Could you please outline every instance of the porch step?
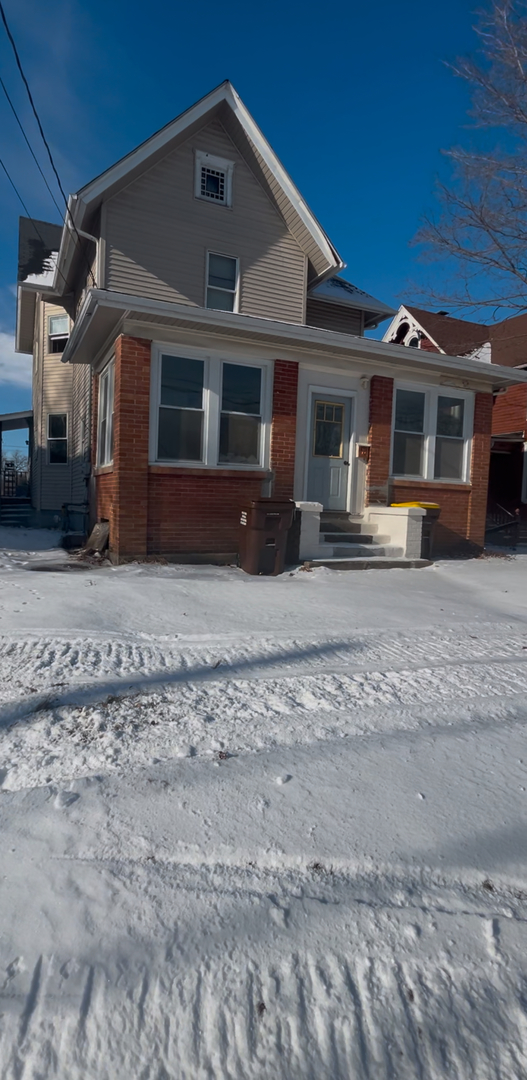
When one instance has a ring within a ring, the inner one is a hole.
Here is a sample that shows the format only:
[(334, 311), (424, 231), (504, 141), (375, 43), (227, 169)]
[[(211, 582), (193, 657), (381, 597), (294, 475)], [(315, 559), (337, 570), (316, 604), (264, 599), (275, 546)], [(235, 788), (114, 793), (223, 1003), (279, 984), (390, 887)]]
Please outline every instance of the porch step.
[(382, 557), (398, 558), (403, 556), (403, 548), (388, 543), (380, 544), (374, 543), (362, 544), (359, 537), (358, 542), (354, 543), (352, 547), (348, 544), (344, 544), (340, 541), (336, 544), (329, 544), (322, 543), (319, 545), (317, 558), (351, 558), (365, 557), (371, 559)]
[(358, 557), (344, 558), (335, 557), (310, 560), (304, 564), (307, 568), (325, 567), (331, 569), (346, 571), (356, 570), (387, 569), (414, 569), (427, 567), (433, 565), (431, 560), (423, 559), (413, 559), (386, 557), (362, 558)]
[(364, 532), (337, 532), (321, 532), (321, 537), (324, 542), (332, 544), (349, 544), (353, 545), (360, 544), (373, 544), (374, 542), (382, 545), (390, 542), (390, 535), (378, 535), (372, 531)]
[(12, 506), (4, 506), (0, 507), (0, 525), (6, 527), (27, 526), (31, 516), (32, 509), (30, 504), (17, 507)]
[(360, 519), (352, 519), (347, 513), (327, 512), (322, 512), (320, 519), (320, 533), (336, 533), (349, 535), (356, 534), (364, 534), (375, 535), (378, 531), (378, 525), (373, 523), (365, 522)]

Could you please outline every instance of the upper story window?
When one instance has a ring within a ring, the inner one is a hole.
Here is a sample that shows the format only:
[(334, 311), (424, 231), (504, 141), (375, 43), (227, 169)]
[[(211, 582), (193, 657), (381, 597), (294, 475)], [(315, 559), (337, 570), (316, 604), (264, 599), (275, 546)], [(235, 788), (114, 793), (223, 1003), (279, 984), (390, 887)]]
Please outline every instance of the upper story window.
[(49, 353), (63, 353), (69, 336), (69, 316), (65, 314), (63, 315), (50, 315), (48, 321)]
[(48, 414), (47, 436), (48, 452), (48, 460), (49, 464), (68, 464), (68, 433), (67, 414)]
[(208, 252), (207, 260), (206, 308), (234, 312), (238, 311), (239, 272), (239, 264), (236, 258)]
[(113, 460), (113, 425), (114, 403), (114, 377), (115, 365), (113, 359), (101, 374), (99, 378), (98, 419), (97, 460), (98, 467), (111, 464)]
[(457, 392), (447, 393), (437, 388), (423, 389), (399, 387), (395, 393), (393, 435), (392, 475), (425, 479), (469, 481), (470, 441), (472, 434), (473, 394)]
[(195, 160), (195, 197), (207, 201), (228, 207), (232, 207), (232, 182), (234, 167), (234, 163), (225, 159), (209, 154), (203, 151), (196, 151)]

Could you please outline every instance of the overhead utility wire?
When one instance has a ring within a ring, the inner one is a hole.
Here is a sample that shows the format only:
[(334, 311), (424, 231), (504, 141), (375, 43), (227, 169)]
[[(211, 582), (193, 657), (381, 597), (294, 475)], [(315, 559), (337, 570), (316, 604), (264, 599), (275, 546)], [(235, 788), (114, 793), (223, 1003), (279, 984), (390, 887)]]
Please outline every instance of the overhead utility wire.
[[(5, 30), (13, 50), (18, 69), (25, 86), (31, 106), (33, 112), (56, 179), (66, 207), (66, 211), (68, 215), (73, 229), (81, 245), (83, 251), (81, 238), (74, 221), (68, 204), (68, 200), (62, 185), (49, 145), (45, 136), (40, 118), (36, 108), (28, 82), (24, 72), (15, 42), (8, 25), (3, 5), (0, 0), (0, 16), (4, 25)], [(95, 288), (97, 287), (93, 272), (87, 258), (85, 260)]]
[[(22, 206), (35, 231), (35, 232), (45, 249), (47, 246), (39, 230), (35, 221), (31, 216), (27, 207), (7, 168), (1, 157), (0, 160), (0, 166), (6, 175)], [(68, 284), (64, 275), (59, 269), (59, 273), (66, 285)]]
[(40, 173), (57, 211), (61, 214), (61, 209), (53, 193), (29, 140), (4, 83), (0, 75), (0, 85), (3, 90), (15, 118), (30, 152)]

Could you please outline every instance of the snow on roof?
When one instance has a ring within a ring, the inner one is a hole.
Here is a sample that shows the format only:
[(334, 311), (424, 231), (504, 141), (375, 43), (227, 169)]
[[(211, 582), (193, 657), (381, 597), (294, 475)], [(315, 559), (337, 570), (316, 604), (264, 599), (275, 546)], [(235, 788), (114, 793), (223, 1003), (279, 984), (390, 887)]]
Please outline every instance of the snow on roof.
[(395, 310), (341, 277), (335, 276), (324, 281), (309, 292), (309, 297), (314, 299), (329, 300), (334, 303), (338, 303), (352, 307), (389, 316), (395, 314)]

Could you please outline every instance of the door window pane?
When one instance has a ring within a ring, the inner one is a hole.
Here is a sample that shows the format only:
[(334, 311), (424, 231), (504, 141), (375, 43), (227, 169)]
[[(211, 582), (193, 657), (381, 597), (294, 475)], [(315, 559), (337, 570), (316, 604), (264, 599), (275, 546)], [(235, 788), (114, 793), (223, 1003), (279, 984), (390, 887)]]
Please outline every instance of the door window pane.
[(343, 457), (343, 437), (344, 405), (326, 402), (316, 401), (313, 440), (313, 456), (339, 458)]
[(159, 412), (158, 445), (158, 460), (202, 461), (202, 455), (203, 412), (179, 409), (172, 409), (160, 407)]
[(393, 463), (393, 474), (402, 476), (406, 475), (419, 476), (423, 475), (423, 459), (424, 437), (423, 435), (395, 431), (394, 436)]
[(407, 431), (419, 433), (423, 432), (424, 426), (425, 394), (420, 392), (404, 390), (397, 390), (396, 402), (395, 425), (395, 431)]
[(202, 409), (204, 374), (204, 362), (200, 360), (164, 355), (162, 359), (161, 394), (161, 405), (183, 408)]
[(437, 435), (463, 439), (464, 414), (464, 400), (450, 397), (439, 396), (438, 401), (437, 424)]

